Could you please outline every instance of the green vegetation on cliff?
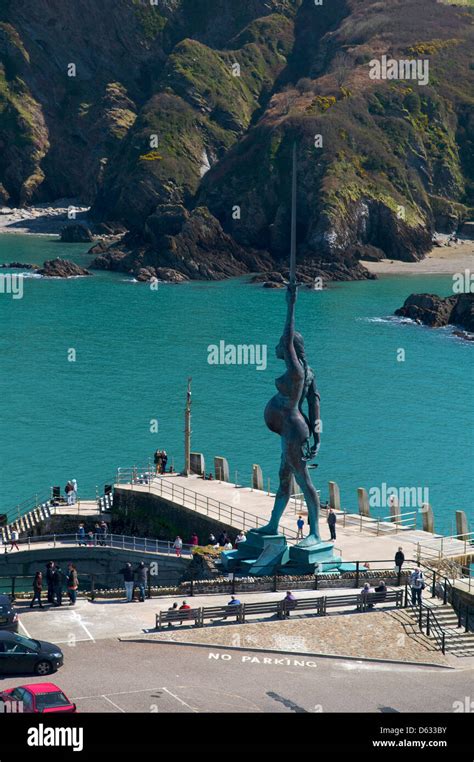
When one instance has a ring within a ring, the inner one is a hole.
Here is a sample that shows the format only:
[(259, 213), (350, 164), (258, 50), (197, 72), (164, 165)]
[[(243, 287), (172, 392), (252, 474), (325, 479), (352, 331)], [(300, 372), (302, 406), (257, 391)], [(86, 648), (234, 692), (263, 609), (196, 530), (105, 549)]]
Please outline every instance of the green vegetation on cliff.
[[(199, 249), (199, 257), (226, 256), (233, 265), (218, 272), (238, 272), (235, 260), (246, 257), (241, 246), (258, 250), (259, 261), (278, 263), (287, 253), (289, 221), (288, 188), (292, 145), (297, 140), (299, 172), (298, 241), (300, 255), (307, 263), (339, 268), (339, 273), (361, 275), (355, 260), (366, 252), (414, 260), (428, 250), (434, 228), (450, 230), (471, 215), (474, 204), (474, 22), (472, 3), (401, 0), (385, 4), (377, 0), (332, 0), (318, 6), (311, 0), (161, 0), (154, 6), (146, 0), (84, 0), (81, 4), (39, 0), (29, 6), (4, 0), (0, 12), (0, 201), (16, 204), (72, 196), (91, 203), (96, 220), (123, 222), (132, 232), (137, 259), (174, 267)], [(427, 85), (412, 79), (371, 79), (370, 62), (383, 56), (399, 60), (415, 59), (430, 66)], [(66, 74), (71, 61), (77, 66), (76, 78)], [(207, 272), (202, 261), (195, 272)], [(212, 228), (210, 241), (202, 233)]]

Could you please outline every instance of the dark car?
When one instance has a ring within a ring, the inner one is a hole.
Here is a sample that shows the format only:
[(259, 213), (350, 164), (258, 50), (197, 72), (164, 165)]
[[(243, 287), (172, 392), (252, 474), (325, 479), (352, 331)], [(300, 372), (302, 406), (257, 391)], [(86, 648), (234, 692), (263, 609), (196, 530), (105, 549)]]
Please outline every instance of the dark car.
[(18, 631), (18, 616), (12, 605), (11, 601), (8, 595), (0, 594), (0, 631), (5, 630), (16, 632)]
[(51, 643), (32, 639), (11, 632), (1, 632), (0, 637), (0, 674), (12, 674), (31, 673), (42, 676), (50, 674), (60, 668), (63, 664), (63, 654), (59, 647)]

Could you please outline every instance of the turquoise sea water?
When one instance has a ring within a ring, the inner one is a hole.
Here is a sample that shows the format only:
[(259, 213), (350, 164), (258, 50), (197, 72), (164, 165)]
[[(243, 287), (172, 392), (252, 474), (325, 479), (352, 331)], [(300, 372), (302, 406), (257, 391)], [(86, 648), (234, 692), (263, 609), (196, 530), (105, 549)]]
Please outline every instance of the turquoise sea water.
[[(252, 463), (259, 463), (275, 490), (280, 455), (278, 438), (264, 427), (263, 408), (274, 392), (274, 380), (284, 369), (273, 353), (283, 325), (286, 306), (284, 292), (250, 285), (243, 280), (159, 286), (157, 292), (120, 274), (97, 273), (92, 277), (65, 281), (26, 277), (22, 300), (0, 293), (1, 340), (0, 511), (15, 516), (15, 505), (32, 494), (47, 494), (50, 486), (76, 477), (81, 495), (89, 496), (111, 479), (117, 467), (145, 463), (157, 447), (165, 447), (178, 468), (182, 466), (185, 391), (188, 375), (193, 377), (193, 450), (204, 451), (210, 471), (214, 454), (228, 457), (233, 479), (249, 484)], [(356, 510), (356, 487), (428, 487), (438, 532), (455, 533), (454, 510), (463, 509), (474, 519), (472, 496), (474, 411), (472, 406), (473, 346), (454, 337), (449, 330), (433, 330), (387, 319), (414, 290), (450, 294), (451, 276), (392, 276), (375, 281), (334, 284), (323, 292), (301, 291), (297, 307), (297, 327), (305, 335), (308, 358), (316, 373), (322, 400), (322, 445), (313, 479), (325, 498), (329, 479), (339, 482), (344, 507)], [(88, 265), (87, 246), (62, 244), (46, 237), (0, 236), (0, 261), (38, 262), (59, 255)], [(207, 363), (209, 344), (268, 344), (268, 367), (262, 372), (250, 366), (217, 366)], [(158, 419), (159, 433), (150, 433), (151, 420)], [(398, 349), (405, 350), (405, 362), (397, 362)], [(76, 351), (76, 362), (68, 362), (68, 350)]]

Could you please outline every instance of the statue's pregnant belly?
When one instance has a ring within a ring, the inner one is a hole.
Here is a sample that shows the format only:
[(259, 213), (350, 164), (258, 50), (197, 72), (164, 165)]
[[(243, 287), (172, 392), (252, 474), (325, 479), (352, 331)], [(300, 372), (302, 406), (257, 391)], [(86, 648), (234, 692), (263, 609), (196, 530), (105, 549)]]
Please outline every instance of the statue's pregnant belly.
[(276, 394), (268, 403), (264, 412), (264, 417), (267, 427), (274, 433), (287, 435), (291, 433), (295, 438), (295, 436), (304, 442), (309, 435), (308, 425), (298, 409), (290, 405), (288, 399), (280, 394)]

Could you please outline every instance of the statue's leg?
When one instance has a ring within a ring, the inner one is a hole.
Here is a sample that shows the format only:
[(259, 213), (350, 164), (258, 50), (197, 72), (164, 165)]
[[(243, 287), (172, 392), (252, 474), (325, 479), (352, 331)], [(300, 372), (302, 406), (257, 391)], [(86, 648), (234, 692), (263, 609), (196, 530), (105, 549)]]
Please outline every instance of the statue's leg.
[(305, 546), (321, 542), (319, 530), (320, 501), (316, 490), (312, 482), (305, 462), (301, 460), (301, 455), (299, 455), (298, 460), (293, 467), (296, 481), (301, 489), (303, 493), (308, 510), (308, 521), (310, 528), (310, 534), (298, 545)]
[(277, 534), (280, 521), (286, 507), (289, 501), (291, 492), (291, 468), (287, 460), (285, 451), (283, 451), (279, 473), (279, 487), (276, 496), (269, 524), (252, 531), (264, 534)]

